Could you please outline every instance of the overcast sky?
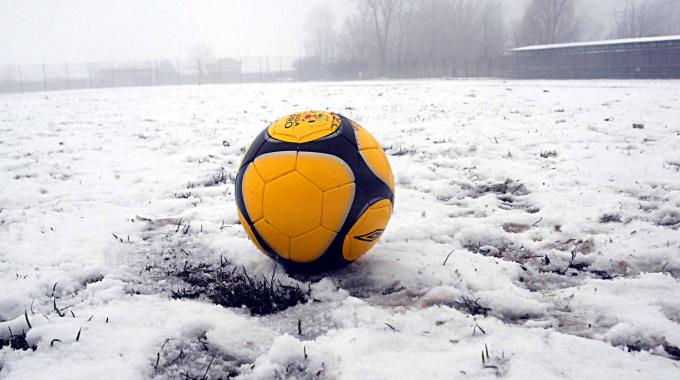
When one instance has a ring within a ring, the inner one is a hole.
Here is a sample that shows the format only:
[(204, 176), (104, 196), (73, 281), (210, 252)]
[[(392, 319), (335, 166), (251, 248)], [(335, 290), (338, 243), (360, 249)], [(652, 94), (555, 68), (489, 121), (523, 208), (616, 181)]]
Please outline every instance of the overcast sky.
[(50, 0), (0, 0), (0, 63), (23, 63), (101, 61), (136, 59), (187, 58), (192, 47), (200, 43), (212, 47), (217, 56), (298, 55), (303, 47), (304, 25), (309, 9), (319, 4), (327, 4), (338, 13), (340, 19), (348, 12), (349, 6), (345, 1), (317, 0), (179, 0)]
[[(138, 60), (188, 57), (192, 48), (198, 44), (211, 47), (216, 56), (245, 57), (263, 55), (297, 56), (304, 53), (304, 28), (309, 10), (320, 4), (326, 4), (335, 12), (338, 25), (352, 10), (355, 0), (0, 0), (0, 64)], [(529, 0), (503, 0), (507, 19), (519, 17), (522, 7)], [(603, 3), (614, 4), (614, 0), (583, 0), (589, 7), (604, 8)]]

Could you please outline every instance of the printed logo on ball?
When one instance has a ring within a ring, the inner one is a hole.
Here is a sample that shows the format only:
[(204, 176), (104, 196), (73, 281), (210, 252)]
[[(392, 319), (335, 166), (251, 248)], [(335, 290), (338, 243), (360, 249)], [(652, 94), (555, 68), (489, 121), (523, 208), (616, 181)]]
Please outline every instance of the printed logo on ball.
[(378, 239), (383, 234), (384, 230), (385, 229), (377, 229), (373, 231), (363, 235), (357, 236), (354, 237), (354, 239), (366, 242), (372, 242)]

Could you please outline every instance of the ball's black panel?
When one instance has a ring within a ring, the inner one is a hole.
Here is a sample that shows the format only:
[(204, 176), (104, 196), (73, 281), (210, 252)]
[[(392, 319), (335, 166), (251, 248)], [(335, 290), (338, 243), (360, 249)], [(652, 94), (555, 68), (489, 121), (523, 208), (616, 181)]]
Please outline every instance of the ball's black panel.
[[(264, 129), (256, 138), (243, 160), (238, 172), (236, 183), (236, 197), (237, 205), (246, 219), (259, 243), (269, 256), (273, 258), (288, 270), (296, 272), (318, 272), (336, 269), (352, 262), (344, 259), (342, 250), (345, 237), (353, 225), (368, 207), (379, 200), (388, 199), (394, 206), (394, 195), (390, 187), (377, 177), (369, 167), (359, 152), (352, 122), (343, 116), (339, 115), (342, 123), (333, 134), (320, 139), (304, 143), (291, 143), (278, 140), (268, 135), (268, 128)], [(275, 252), (258, 233), (246, 211), (242, 195), (242, 178), (246, 168), (257, 156), (282, 151), (296, 151), (320, 153), (334, 155), (345, 161), (352, 170), (355, 177), (355, 196), (345, 221), (340, 230), (324, 254), (314, 262), (308, 263), (300, 263), (280, 257)]]
[(357, 139), (354, 131), (353, 122), (345, 117), (341, 115), (339, 115), (339, 116), (341, 120), (341, 125), (342, 125), (346, 126), (345, 131), (342, 135), (347, 141), (353, 145), (353, 146), (358, 147)]
[(248, 165), (252, 163), (259, 154), (260, 149), (267, 141), (268, 136), (267, 129), (263, 129), (254, 140), (246, 152), (238, 171), (235, 183), (235, 197), (238, 208), (246, 221), (250, 226), (252, 231), (261, 247), (266, 251), (265, 253), (270, 257), (276, 259), (278, 256), (274, 254), (274, 251), (258, 233), (248, 212), (243, 199), (242, 188), (243, 177)]
[(277, 259), (278, 256), (274, 254), (274, 251), (259, 234), (254, 226), (251, 218), (247, 211), (242, 194), (242, 181), (243, 175), (245, 171), (249, 164), (243, 164), (239, 169), (235, 185), (235, 197), (238, 208), (245, 220), (249, 225), (253, 234), (262, 248), (266, 251), (265, 254), (272, 258)]
[(244, 173), (249, 164), (252, 163), (257, 156), (261, 146), (266, 142), (267, 134), (266, 129), (258, 134), (245, 153), (238, 170), (235, 185), (235, 197), (237, 206), (246, 220), (252, 224), (250, 216), (247, 212), (242, 194), (242, 182)]
[(259, 153), (258, 153), (261, 147), (267, 140), (268, 135), (267, 132), (267, 128), (258, 134), (247, 150), (244, 156), (239, 169), (241, 169), (245, 167), (254, 160)]

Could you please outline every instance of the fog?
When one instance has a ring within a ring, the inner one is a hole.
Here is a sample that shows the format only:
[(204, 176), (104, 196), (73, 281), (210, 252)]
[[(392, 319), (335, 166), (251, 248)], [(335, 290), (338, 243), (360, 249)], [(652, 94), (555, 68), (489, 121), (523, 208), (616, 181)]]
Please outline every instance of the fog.
[(216, 56), (245, 56), (278, 55), (297, 56), (303, 52), (304, 25), (309, 10), (319, 5), (328, 7), (340, 17), (349, 12), (351, 3), (323, 0), (177, 1), (147, 0), (56, 0), (52, 1), (32, 0), (0, 0), (0, 64), (19, 64), (163, 59), (189, 58), (195, 46), (210, 47)]
[[(190, 58), (192, 50), (198, 47), (210, 48), (215, 56), (245, 57), (270, 55), (299, 56), (308, 52), (305, 45), (309, 12), (321, 6), (331, 10), (334, 25), (340, 29), (342, 22), (365, 0), (347, 1), (313, 0), (191, 1), (131, 0), (60, 0), (49, 1), (35, 0), (0, 0), (0, 64), (20, 64), (82, 62), (98, 62)], [(501, 2), (504, 24), (509, 25), (520, 17), (529, 0), (506, 0)], [(621, 2), (614, 0), (599, 1), (585, 0), (581, 4), (594, 14), (611, 11)]]
[[(0, 1), (0, 92), (103, 87), (241, 82), (470, 76), (519, 76), (512, 50), (517, 47), (572, 42), (680, 34), (680, 0), (347, 0), (258, 0), (244, 1), (206, 0), (202, 1), (176, 0), (52, 0)], [(631, 70), (639, 73), (638, 63), (630, 62)]]

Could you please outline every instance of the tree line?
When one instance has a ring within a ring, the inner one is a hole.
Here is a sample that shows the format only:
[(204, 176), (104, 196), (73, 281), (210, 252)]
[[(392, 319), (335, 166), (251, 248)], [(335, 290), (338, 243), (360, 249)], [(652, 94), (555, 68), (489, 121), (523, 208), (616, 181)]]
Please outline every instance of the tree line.
[[(298, 69), (307, 70), (322, 70), (337, 77), (362, 75), (393, 76), (412, 71), (416, 66), (456, 60), (488, 58), (502, 56), (507, 49), (521, 46), (581, 41), (590, 38), (627, 38), (680, 33), (680, 1), (625, 0), (617, 3), (617, 8), (605, 15), (589, 15), (586, 0), (530, 0), (518, 20), (507, 20), (502, 0), (354, 0), (354, 13), (343, 20), (336, 20), (333, 13), (325, 6), (312, 9), (307, 21), (306, 56), (297, 62)], [(601, 31), (603, 25), (608, 25), (607, 30)]]

